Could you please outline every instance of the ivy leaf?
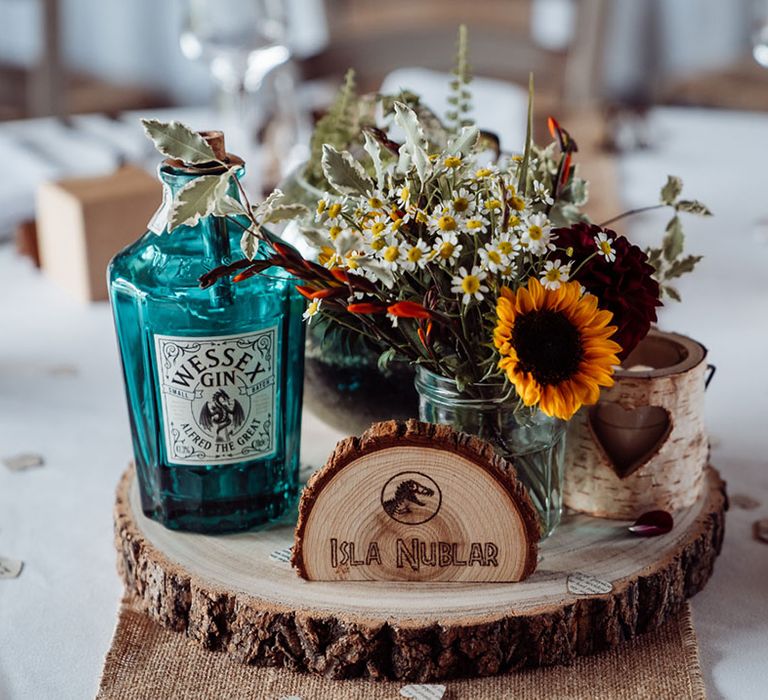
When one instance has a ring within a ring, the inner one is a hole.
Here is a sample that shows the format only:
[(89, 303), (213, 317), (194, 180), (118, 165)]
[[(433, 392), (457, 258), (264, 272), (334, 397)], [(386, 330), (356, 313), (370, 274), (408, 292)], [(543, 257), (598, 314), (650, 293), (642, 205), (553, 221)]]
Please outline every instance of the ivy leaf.
[(279, 204), (269, 208), (261, 218), (261, 223), (274, 223), (294, 219), (298, 217), (307, 215), (309, 211), (306, 206), (297, 203), (291, 204)]
[(225, 194), (215, 202), (213, 210), (213, 215), (218, 217), (233, 216), (243, 216), (247, 214), (245, 207), (240, 201), (233, 197)]
[(712, 216), (712, 213), (706, 205), (697, 200), (679, 200), (676, 205), (677, 211), (682, 211), (696, 215), (705, 216)]
[(189, 182), (177, 193), (172, 206), (169, 221), (169, 232), (182, 225), (195, 226), (201, 218), (212, 214), (218, 200), (222, 199), (226, 193), (229, 185), (230, 171), (220, 175), (210, 175), (197, 177)]
[(349, 152), (345, 151), (340, 152), (328, 144), (324, 144), (321, 163), (324, 176), (332, 187), (341, 194), (364, 194), (373, 189), (373, 183), (368, 177), (360, 163), (355, 160)]
[(666, 183), (661, 190), (660, 199), (663, 204), (669, 205), (673, 205), (681, 193), (683, 185), (681, 178), (671, 175), (669, 175)]
[(255, 231), (250, 228), (248, 230), (244, 231), (240, 242), (241, 248), (244, 254), (249, 260), (253, 260), (254, 257), (258, 249), (259, 239)]
[(669, 222), (666, 228), (664, 238), (662, 242), (663, 254), (664, 259), (668, 262), (672, 262), (682, 253), (684, 244), (684, 237), (682, 225), (679, 218), (676, 214)]
[(377, 178), (377, 187), (381, 190), (384, 185), (384, 170), (381, 157), (381, 151), (379, 143), (370, 134), (366, 129), (363, 133), (365, 141), (364, 148), (371, 158)]
[(670, 266), (665, 275), (666, 279), (671, 279), (676, 278), (693, 271), (695, 267), (702, 258), (703, 256), (691, 255), (676, 261)]
[(142, 125), (147, 135), (153, 142), (159, 152), (169, 158), (180, 160), (188, 164), (201, 164), (217, 160), (211, 147), (204, 138), (182, 123), (174, 121), (168, 123), (149, 119), (142, 119)]
[(678, 302), (681, 302), (681, 297), (677, 289), (668, 285), (662, 286), (662, 291), (668, 296), (672, 299)]

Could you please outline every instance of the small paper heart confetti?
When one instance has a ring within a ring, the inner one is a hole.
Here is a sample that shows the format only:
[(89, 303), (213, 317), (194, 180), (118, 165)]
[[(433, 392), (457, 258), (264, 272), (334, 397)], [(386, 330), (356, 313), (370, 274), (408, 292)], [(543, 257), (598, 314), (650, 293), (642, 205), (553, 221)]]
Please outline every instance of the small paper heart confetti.
[(645, 512), (628, 528), (631, 533), (637, 536), (644, 537), (651, 537), (666, 534), (672, 530), (674, 523), (672, 515), (666, 511), (660, 510)]
[(581, 572), (574, 572), (567, 577), (567, 589), (569, 593), (576, 595), (588, 595), (605, 594), (610, 593), (613, 589), (613, 585), (609, 582), (589, 574)]
[(748, 495), (744, 494), (735, 494), (729, 497), (729, 501), (736, 507), (745, 510), (753, 510), (760, 506), (760, 502)]
[(441, 700), (446, 690), (446, 685), (424, 684), (411, 684), (403, 687), (400, 691), (400, 695), (406, 698), (410, 698), (413, 700)]
[(768, 519), (762, 519), (754, 522), (753, 525), (753, 535), (755, 539), (764, 543), (768, 545)]
[(9, 579), (18, 577), (23, 567), (23, 562), (0, 556), (0, 579)]
[(5, 466), (12, 471), (24, 471), (28, 469), (41, 466), (44, 464), (44, 460), (41, 455), (33, 453), (24, 453), (17, 455), (3, 458), (2, 461)]
[(291, 557), (291, 552), (292, 548), (286, 548), (282, 549), (276, 550), (270, 553), (269, 558), (272, 560), (282, 562), (289, 562)]

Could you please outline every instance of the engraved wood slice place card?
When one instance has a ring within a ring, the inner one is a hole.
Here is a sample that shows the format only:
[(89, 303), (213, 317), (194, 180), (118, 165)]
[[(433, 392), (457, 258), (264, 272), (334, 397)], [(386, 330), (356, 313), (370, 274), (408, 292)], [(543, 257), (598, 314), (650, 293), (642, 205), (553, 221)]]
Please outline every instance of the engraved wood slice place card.
[(359, 438), (352, 437), (340, 442), (324, 467), (309, 480), (301, 499), (292, 562), (302, 578), (320, 581), (516, 582), (526, 578), (535, 570), (539, 535), (538, 517), (523, 484), (517, 480), (513, 465), (499, 456), (488, 443), (445, 426), (411, 420), (376, 423)]

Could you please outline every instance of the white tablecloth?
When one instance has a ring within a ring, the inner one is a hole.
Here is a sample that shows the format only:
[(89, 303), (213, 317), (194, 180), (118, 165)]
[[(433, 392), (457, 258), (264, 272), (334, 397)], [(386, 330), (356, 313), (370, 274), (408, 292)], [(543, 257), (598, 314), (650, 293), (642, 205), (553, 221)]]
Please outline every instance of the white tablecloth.
[[(111, 515), (115, 485), (132, 452), (110, 313), (106, 305), (79, 306), (6, 248), (0, 250), (0, 457), (27, 452), (41, 453), (47, 463), (41, 468), (15, 474), (0, 465), (0, 555), (25, 561), (20, 578), (0, 581), (0, 698), (92, 698), (113, 628), (121, 589), (115, 570)], [(717, 218), (687, 221), (689, 250), (707, 255), (699, 271), (679, 284), (685, 302), (664, 310), (660, 326), (691, 335), (706, 344), (718, 372), (707, 394), (707, 413), (714, 445), (713, 460), (728, 481), (730, 493), (747, 493), (762, 503), (755, 511), (733, 508), (728, 515), (725, 547), (709, 586), (692, 603), (710, 698), (765, 698), (765, 667), (768, 644), (768, 546), (751, 539), (751, 521), (768, 515), (768, 372), (768, 243), (757, 243), (753, 237), (754, 221), (768, 215), (763, 158), (768, 151), (768, 116), (659, 109), (654, 115), (656, 142), (654, 150), (627, 155), (621, 161), (621, 189), (629, 205), (643, 205), (657, 200), (659, 186), (668, 172), (683, 176), (687, 193), (708, 202)], [(339, 435), (306, 414), (303, 461), (321, 465)], [(633, 232), (642, 241), (654, 237), (665, 219), (654, 215), (638, 219)]]

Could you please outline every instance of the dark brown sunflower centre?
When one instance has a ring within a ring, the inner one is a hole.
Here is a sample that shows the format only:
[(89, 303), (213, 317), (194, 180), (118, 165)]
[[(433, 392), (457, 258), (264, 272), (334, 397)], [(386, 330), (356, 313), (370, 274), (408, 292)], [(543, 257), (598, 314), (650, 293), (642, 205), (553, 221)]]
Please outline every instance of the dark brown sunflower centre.
[(512, 344), (516, 351), (519, 359), (517, 370), (531, 373), (536, 381), (543, 385), (555, 385), (574, 376), (578, 369), (583, 356), (583, 347), (579, 331), (565, 315), (558, 311), (545, 310), (530, 312), (516, 318), (512, 331)]

